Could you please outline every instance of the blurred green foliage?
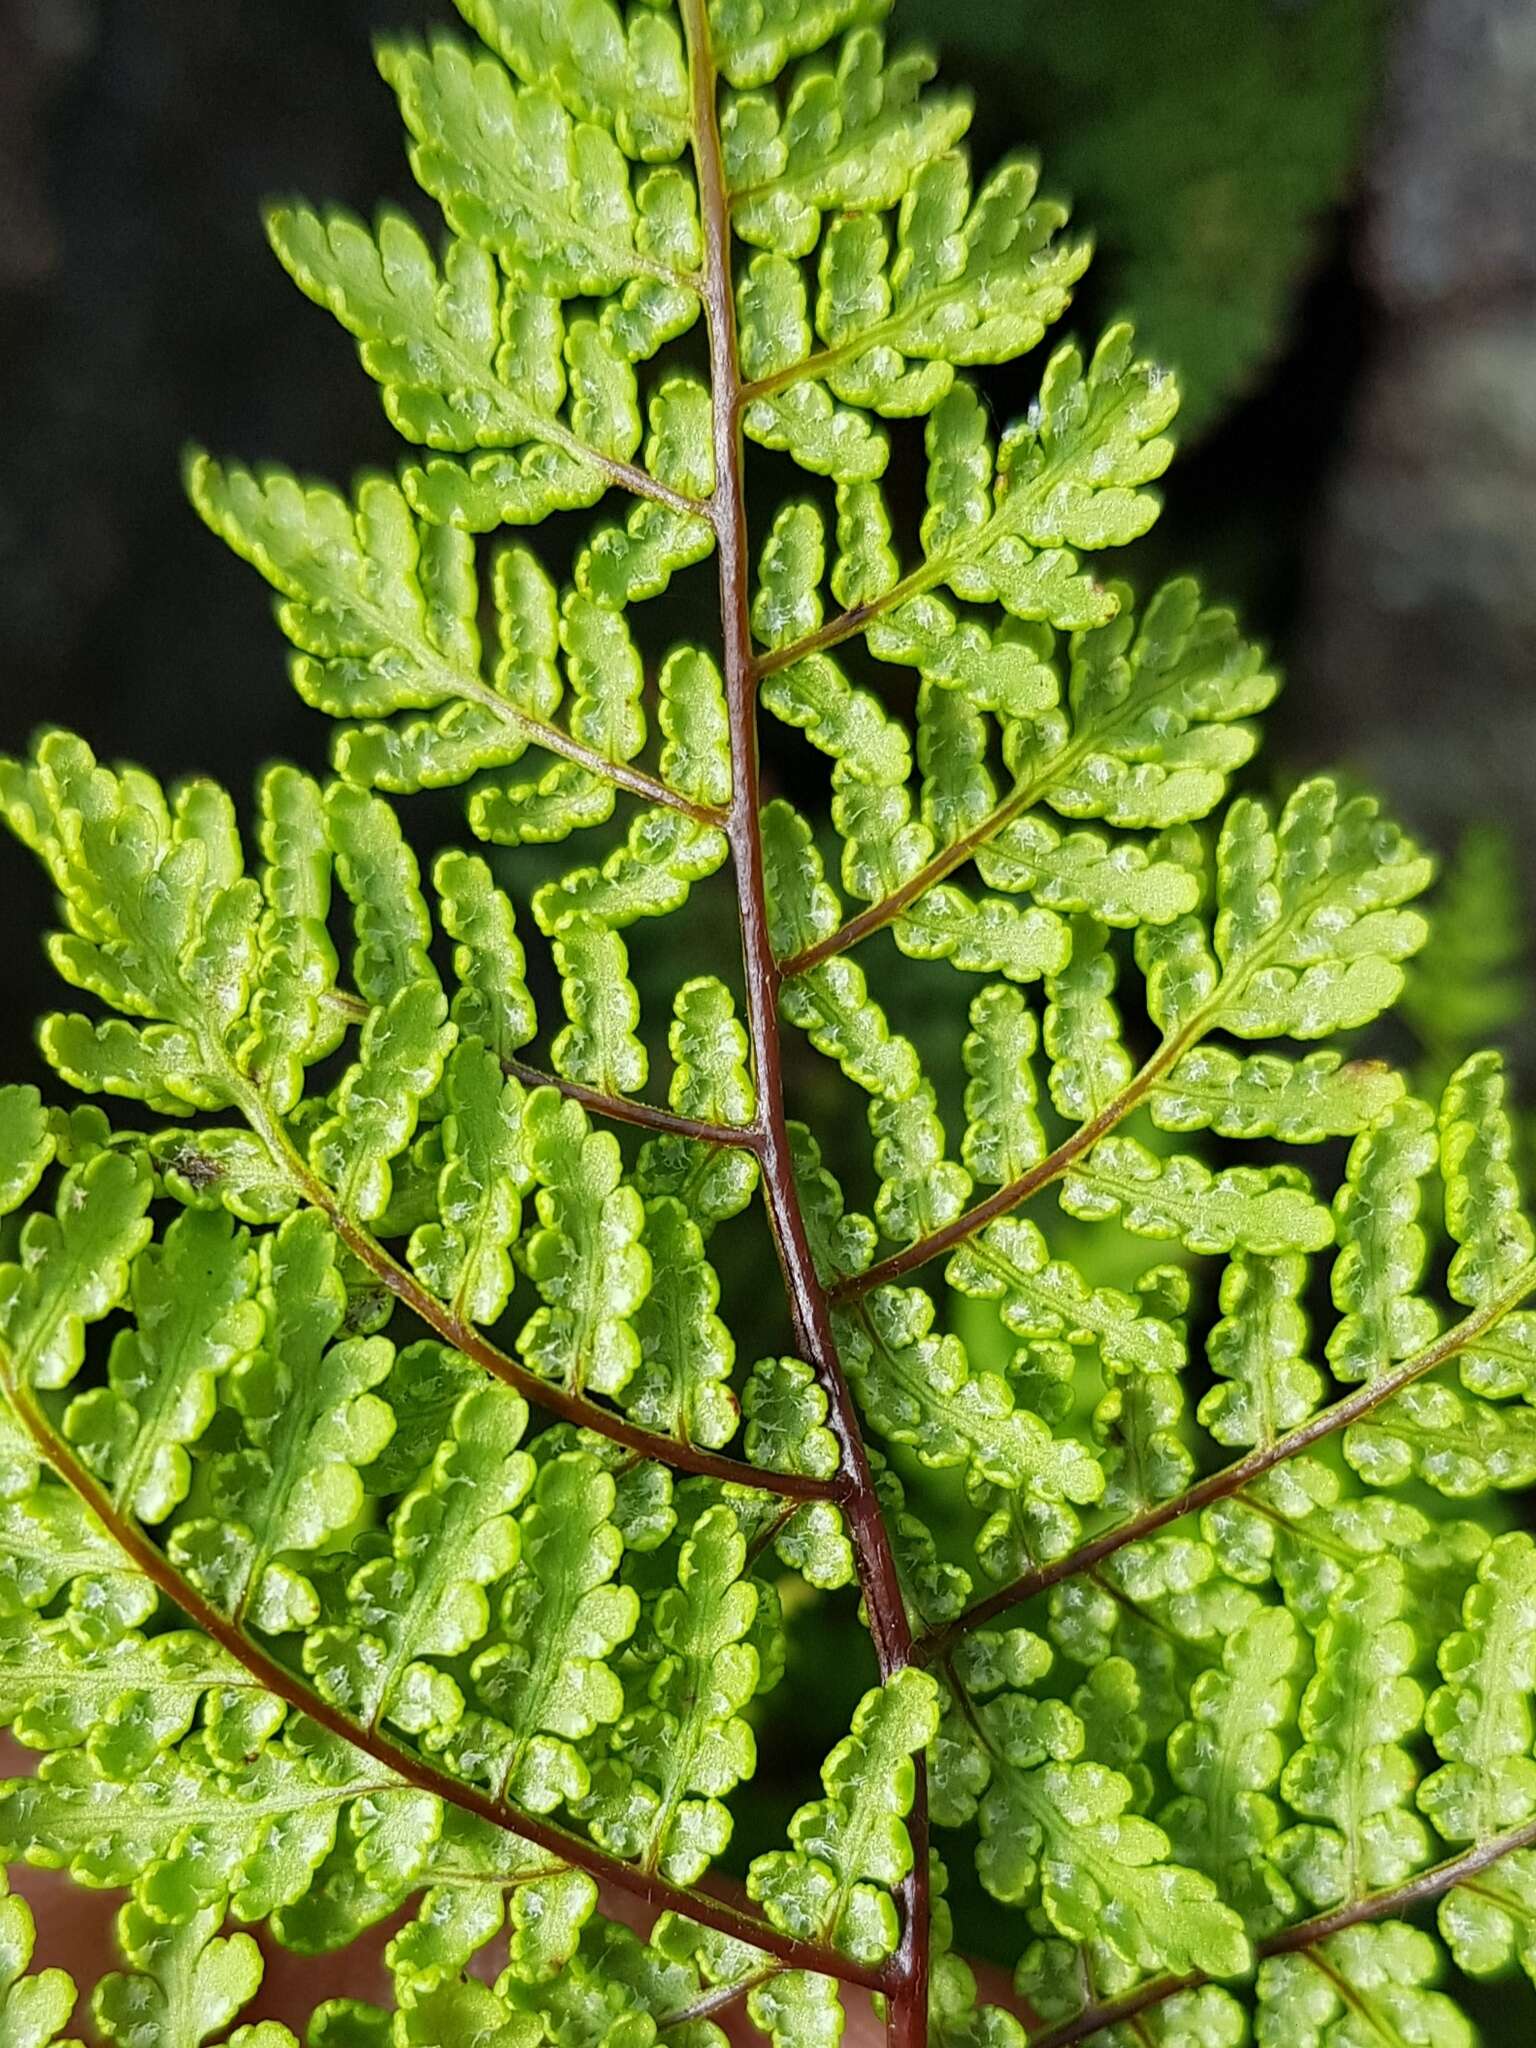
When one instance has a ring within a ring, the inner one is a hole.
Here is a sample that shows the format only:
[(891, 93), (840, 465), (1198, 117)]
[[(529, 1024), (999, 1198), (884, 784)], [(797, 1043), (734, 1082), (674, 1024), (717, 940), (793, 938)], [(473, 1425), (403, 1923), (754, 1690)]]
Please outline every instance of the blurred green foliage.
[(1051, 0), (901, 0), (899, 25), (943, 43), (947, 67), (986, 81), (978, 127), (999, 148), (1024, 135), (1043, 157), (1046, 190), (1070, 194), (1078, 220), (1091, 224), (1100, 250), (1092, 278), (1104, 312), (1134, 306), (1139, 333), (1154, 355), (1178, 370), (1184, 394), (1180, 431), (1186, 440), (1244, 394), (1286, 341), (1294, 302), (1318, 251), (1320, 225), (1349, 189), (1379, 85), (1394, 0), (1074, 0), (1066, 7)]

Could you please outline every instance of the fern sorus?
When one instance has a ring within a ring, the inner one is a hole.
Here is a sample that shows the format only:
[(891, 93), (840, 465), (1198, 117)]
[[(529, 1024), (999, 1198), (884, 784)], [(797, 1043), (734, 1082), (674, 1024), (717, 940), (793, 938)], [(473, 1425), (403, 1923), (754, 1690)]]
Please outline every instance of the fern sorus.
[[(389, 1921), (387, 1992), (295, 2020), (313, 2048), (707, 2048), (747, 2025), (781, 2048), (833, 2048), (846, 2022), (920, 2048), (1335, 2048), (1470, 2041), (1482, 1978), (1536, 1969), (1536, 1547), (1496, 1496), (1536, 1487), (1536, 1260), (1498, 1058), (1475, 1052), (1425, 1101), (1363, 1039), (1402, 989), (1430, 864), (1368, 798), (1313, 779), (1279, 800), (1237, 789), (1276, 681), (1260, 650), (1186, 579), (1138, 597), (1100, 560), (1153, 522), (1177, 393), (1124, 328), (1040, 355), (1028, 412), (1000, 432), (974, 373), (1037, 349), (1088, 260), (1027, 158), (973, 170), (964, 102), (884, 35), (879, 0), (459, 0), (466, 27), (379, 50), (442, 227), (283, 204), (267, 222), (280, 262), (350, 333), (406, 446), (399, 471), (344, 489), (195, 455), (195, 508), (272, 585), (298, 691), (336, 724), (332, 777), (270, 767), (248, 812), (207, 781), (169, 788), (55, 730), (0, 770), (0, 810), (58, 892), (51, 960), (79, 1003), (44, 1022), (42, 1052), (79, 1102), (0, 1092), (0, 1701), (37, 1769), (0, 1789), (4, 1857), (122, 1890), (120, 1962), (85, 1999), (35, 1943), (24, 1887), (0, 1897), (0, 2039), (292, 2048), (286, 2024), (250, 2019), (262, 1958), (248, 1927), (325, 1954)], [(463, 789), (464, 843), (426, 858), (413, 791)]]

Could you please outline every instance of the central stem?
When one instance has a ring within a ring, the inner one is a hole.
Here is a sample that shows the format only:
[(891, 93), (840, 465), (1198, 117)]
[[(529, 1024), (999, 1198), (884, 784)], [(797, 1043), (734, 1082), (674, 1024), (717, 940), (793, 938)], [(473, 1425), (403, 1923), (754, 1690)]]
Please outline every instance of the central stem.
[[(830, 1424), (840, 1448), (843, 1506), (850, 1523), (864, 1605), (883, 1680), (912, 1660), (913, 1638), (850, 1389), (838, 1355), (827, 1294), (815, 1269), (795, 1183), (785, 1108), (778, 1006), (780, 972), (770, 943), (760, 827), (756, 679), (750, 627), (750, 573), (742, 440), (742, 394), (737, 343), (730, 218), (717, 113), (717, 82), (705, 0), (681, 0), (692, 79), (694, 151), (706, 255), (703, 294), (710, 348), (715, 477), (711, 516), (717, 537), (723, 656), (732, 761), (732, 799), (726, 828), (733, 856), (742, 934), (747, 1020), (754, 1055), (764, 1196), (788, 1296), (797, 1344), (828, 1394)], [(902, 1889), (904, 1932), (888, 2014), (891, 2048), (922, 2048), (926, 2038), (929, 1933), (926, 1802), (923, 1759), (919, 1757), (910, 1830), (914, 1865)]]

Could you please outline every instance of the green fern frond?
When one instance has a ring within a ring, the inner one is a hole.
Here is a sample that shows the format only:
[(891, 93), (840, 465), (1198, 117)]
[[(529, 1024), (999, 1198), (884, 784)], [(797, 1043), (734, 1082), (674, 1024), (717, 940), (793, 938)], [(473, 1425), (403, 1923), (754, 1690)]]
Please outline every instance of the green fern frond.
[[(1273, 805), (1244, 782), (1277, 681), (1265, 654), (1185, 577), (1139, 600), (1099, 557), (1154, 521), (1178, 393), (1123, 326), (1051, 349), (1026, 417), (999, 427), (970, 372), (1032, 351), (1064, 311), (1089, 255), (1028, 158), (972, 173), (966, 101), (885, 33), (882, 0), (460, 0), (468, 29), (380, 47), (442, 233), (288, 202), (267, 223), (281, 263), (348, 332), (407, 446), (400, 471), (341, 490), (197, 454), (187, 480), (202, 518), (271, 585), (298, 693), (337, 724), (331, 777), (266, 770), (249, 825), (209, 782), (167, 788), (55, 731), (0, 769), (0, 810), (58, 895), (50, 955), (76, 1006), (42, 1025), (42, 1054), (84, 1107), (0, 1089), (0, 1718), (39, 1762), (0, 1790), (0, 1853), (128, 1894), (90, 2020), (106, 2041), (292, 2048), (297, 2034), (257, 2019), (258, 1923), (287, 1948), (328, 1955), (388, 1921), (386, 1992), (320, 2006), (312, 2048), (718, 2048), (743, 2023), (781, 2048), (827, 2048), (873, 2012), (896, 2048), (1198, 2048), (1469, 2040), (1460, 1980), (1536, 1968), (1536, 1588), (1530, 1541), (1485, 1506), (1536, 1485), (1536, 1240), (1501, 1066), (1458, 1035), (1444, 1088), (1394, 1073), (1371, 1036), (1424, 942), (1429, 862), (1371, 800), (1318, 776)], [(71, 2025), (77, 1999), (11, 1894), (0, 1899), (0, 2034), (42, 2045)], [(421, 858), (413, 794), (457, 790), (474, 840)]]

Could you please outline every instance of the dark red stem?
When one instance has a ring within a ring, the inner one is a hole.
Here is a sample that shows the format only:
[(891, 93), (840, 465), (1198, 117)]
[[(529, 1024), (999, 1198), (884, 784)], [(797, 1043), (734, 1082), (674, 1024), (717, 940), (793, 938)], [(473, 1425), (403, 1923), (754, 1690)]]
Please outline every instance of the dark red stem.
[(682, 1115), (632, 1098), (615, 1096), (548, 1072), (514, 1058), (501, 1059), (502, 1070), (530, 1088), (551, 1087), (598, 1116), (662, 1134), (678, 1136), (718, 1148), (733, 1148), (756, 1153), (761, 1147), (761, 1133), (755, 1124), (748, 1126), (723, 1125)]
[[(717, 86), (705, 0), (682, 0), (694, 95), (694, 148), (706, 247), (704, 298), (710, 343), (716, 483), (713, 516), (717, 539), (724, 665), (732, 756), (732, 803), (726, 828), (732, 849), (741, 921), (748, 1025), (754, 1052), (762, 1141), (759, 1153), (765, 1197), (799, 1348), (818, 1374), (829, 1399), (828, 1421), (839, 1444), (844, 1492), (864, 1603), (883, 1680), (911, 1663), (912, 1634), (856, 1411), (832, 1331), (829, 1299), (816, 1271), (795, 1184), (786, 1113), (778, 1012), (779, 970), (770, 944), (759, 818), (759, 776), (755, 664), (750, 631), (748, 538), (742, 456), (742, 398), (737, 343), (729, 203), (718, 133)], [(917, 1791), (910, 1820), (914, 1867), (902, 1890), (904, 1934), (890, 1999), (890, 2048), (921, 2048), (926, 2039), (928, 1952), (928, 1849), (923, 1758), (916, 1758)]]

